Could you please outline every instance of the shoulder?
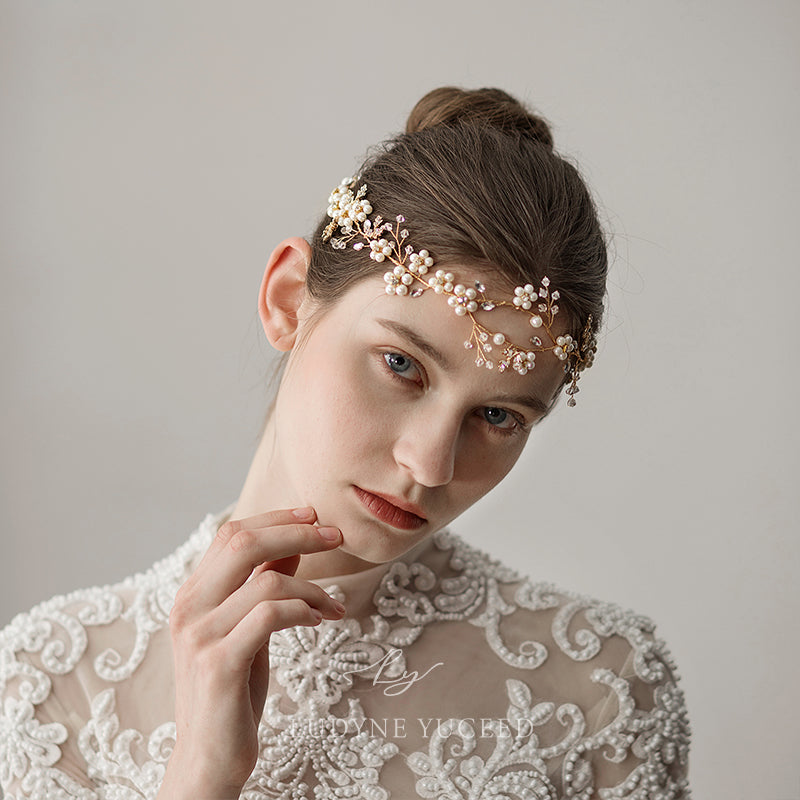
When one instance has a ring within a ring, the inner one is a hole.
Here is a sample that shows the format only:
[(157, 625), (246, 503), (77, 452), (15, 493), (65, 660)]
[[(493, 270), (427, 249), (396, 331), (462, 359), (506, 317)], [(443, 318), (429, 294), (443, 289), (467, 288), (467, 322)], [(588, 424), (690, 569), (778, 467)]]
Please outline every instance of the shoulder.
[(213, 517), (209, 514), (190, 538), (173, 553), (150, 568), (114, 584), (81, 589), (49, 599), (26, 612), (16, 615), (0, 633), (0, 785), (9, 793), (26, 786), (48, 787), (53, 796), (82, 796), (86, 777), (80, 752), (80, 739), (102, 699), (108, 706), (109, 691), (119, 691), (148, 657), (153, 641), (164, 634), (176, 592), (196, 558), (203, 553), (214, 534)]
[(565, 782), (580, 796), (578, 789), (590, 779), (595, 788), (625, 789), (620, 796), (638, 796), (635, 790), (650, 785), (662, 791), (652, 797), (683, 798), (690, 796), (686, 779), (690, 731), (683, 692), (680, 688), (677, 667), (669, 649), (649, 617), (619, 605), (527, 577), (446, 531), (435, 536), (431, 561), (437, 582), (430, 589), (433, 608), (462, 610), (449, 618), (461, 618), (483, 631), (486, 645), (472, 662), (490, 670), (505, 684), (510, 714), (535, 716), (543, 701), (564, 722), (575, 721), (575, 741), (565, 750), (562, 768)]
[(173, 604), (175, 592), (185, 578), (191, 564), (207, 547), (213, 535), (214, 516), (208, 514), (201, 524), (177, 550), (145, 571), (134, 574), (115, 584), (79, 589), (65, 595), (59, 595), (37, 605), (30, 610), (16, 615), (0, 632), (0, 649), (6, 662), (21, 655), (38, 656), (41, 667), (48, 673), (62, 675), (74, 668), (86, 651), (89, 638), (94, 630), (124, 619), (135, 623), (139, 617), (134, 609), (144, 605), (152, 622), (165, 621)]

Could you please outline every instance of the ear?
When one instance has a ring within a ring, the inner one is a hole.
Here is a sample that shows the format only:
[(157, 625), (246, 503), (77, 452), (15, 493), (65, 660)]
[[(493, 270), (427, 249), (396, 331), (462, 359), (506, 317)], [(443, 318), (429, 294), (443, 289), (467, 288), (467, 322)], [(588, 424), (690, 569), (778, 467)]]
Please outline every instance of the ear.
[(259, 313), (267, 339), (277, 350), (290, 351), (295, 343), (298, 327), (298, 311), (306, 296), (306, 275), (311, 256), (311, 246), (302, 238), (291, 238), (283, 241), (273, 251), (268, 261), (260, 289), (258, 303)]

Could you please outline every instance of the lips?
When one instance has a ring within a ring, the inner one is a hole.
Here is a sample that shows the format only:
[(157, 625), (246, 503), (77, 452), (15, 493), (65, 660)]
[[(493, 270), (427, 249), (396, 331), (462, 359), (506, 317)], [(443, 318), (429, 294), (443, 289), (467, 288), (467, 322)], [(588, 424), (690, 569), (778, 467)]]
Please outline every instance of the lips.
[(357, 486), (354, 486), (355, 493), (362, 504), (378, 519), (396, 528), (404, 530), (413, 530), (419, 528), (427, 522), (426, 518), (422, 516), (420, 508), (399, 498), (389, 495), (379, 494), (367, 491)]

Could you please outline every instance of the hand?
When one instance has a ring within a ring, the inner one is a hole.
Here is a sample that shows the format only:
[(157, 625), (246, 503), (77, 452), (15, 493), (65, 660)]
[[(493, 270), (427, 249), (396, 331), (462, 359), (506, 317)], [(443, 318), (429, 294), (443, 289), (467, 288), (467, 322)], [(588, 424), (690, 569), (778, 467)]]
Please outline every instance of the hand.
[(158, 798), (199, 797), (236, 798), (255, 765), (258, 753), (257, 732), (267, 693), (269, 676), (268, 641), (272, 632), (297, 625), (317, 626), (323, 618), (340, 619), (345, 608), (315, 584), (293, 577), (302, 554), (330, 550), (342, 543), (341, 532), (336, 528), (318, 528), (313, 508), (276, 511), (223, 524), (197, 569), (178, 591), (170, 619), (175, 665), (177, 739)]

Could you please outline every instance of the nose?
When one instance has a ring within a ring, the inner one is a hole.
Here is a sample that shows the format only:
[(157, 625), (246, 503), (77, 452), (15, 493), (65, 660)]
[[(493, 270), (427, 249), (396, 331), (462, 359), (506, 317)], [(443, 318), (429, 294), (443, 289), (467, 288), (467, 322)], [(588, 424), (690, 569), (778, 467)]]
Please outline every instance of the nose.
[(453, 479), (460, 426), (455, 420), (440, 419), (436, 424), (420, 415), (414, 415), (408, 419), (395, 443), (394, 454), (396, 463), (408, 472), (418, 484), (428, 487), (444, 486)]

